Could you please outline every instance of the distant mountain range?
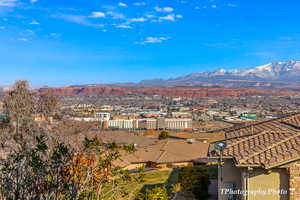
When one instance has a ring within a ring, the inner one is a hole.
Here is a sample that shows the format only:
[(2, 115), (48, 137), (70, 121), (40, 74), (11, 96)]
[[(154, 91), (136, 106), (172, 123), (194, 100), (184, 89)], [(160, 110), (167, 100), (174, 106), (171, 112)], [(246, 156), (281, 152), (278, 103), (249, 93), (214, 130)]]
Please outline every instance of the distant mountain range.
[(287, 62), (274, 62), (264, 65), (249, 69), (241, 70), (234, 69), (230, 70), (219, 69), (213, 72), (194, 73), (187, 76), (181, 77), (177, 79), (181, 80), (187, 79), (189, 80), (208, 79), (206, 78), (219, 79), (232, 79), (241, 80), (264, 81), (300, 81), (300, 61), (291, 61)]
[(257, 88), (280, 89), (300, 89), (300, 61), (289, 61), (285, 62), (274, 62), (264, 65), (253, 68), (241, 70), (237, 69), (227, 70), (223, 69), (219, 69), (215, 71), (211, 72), (205, 72), (193, 73), (188, 75), (175, 78), (167, 79), (160, 79), (144, 80), (136, 84), (132, 83), (124, 83), (114, 84), (115, 86), (124, 87), (215, 87), (252, 88)]
[[(174, 78), (166, 79), (156, 79), (144, 80), (137, 83), (127, 83), (103, 84), (81, 85), (75, 85), (63, 88), (110, 87), (127, 88), (179, 88), (177, 87), (186, 88), (196, 87), (205, 88), (244, 88), (267, 89), (275, 89), (296, 90), (300, 91), (300, 61), (288, 61), (286, 62), (274, 62), (248, 69), (233, 69), (231, 70), (219, 69), (212, 72), (200, 72)], [(0, 87), (0, 92), (9, 90), (12, 86), (6, 86), (4, 87)], [(38, 90), (46, 87), (35, 87), (34, 90)]]

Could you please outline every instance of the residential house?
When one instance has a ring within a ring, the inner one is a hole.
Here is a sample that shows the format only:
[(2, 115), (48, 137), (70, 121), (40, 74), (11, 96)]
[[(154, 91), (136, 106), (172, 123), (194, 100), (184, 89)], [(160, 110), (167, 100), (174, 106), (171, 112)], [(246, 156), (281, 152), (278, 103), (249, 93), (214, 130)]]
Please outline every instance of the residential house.
[[(277, 119), (270, 120), (251, 125), (229, 130), (225, 133), (227, 146), (222, 153), (223, 161), (223, 165), (219, 169), (219, 176), (218, 180), (219, 186), (219, 200), (234, 200), (238, 199), (243, 200), (300, 200), (300, 113), (295, 115), (287, 116)], [(213, 148), (211, 144), (210, 151), (210, 157), (220, 159), (221, 152)]]
[(132, 154), (127, 155), (121, 158), (123, 160), (116, 164), (130, 170), (135, 169), (140, 166), (144, 166), (147, 168), (167, 168), (180, 167), (184, 166), (193, 165), (195, 159), (202, 157), (207, 156), (209, 145), (210, 144), (198, 141), (182, 140), (170, 139), (161, 140), (157, 141), (151, 145), (146, 146), (141, 148), (138, 144), (137, 147), (137, 151)]

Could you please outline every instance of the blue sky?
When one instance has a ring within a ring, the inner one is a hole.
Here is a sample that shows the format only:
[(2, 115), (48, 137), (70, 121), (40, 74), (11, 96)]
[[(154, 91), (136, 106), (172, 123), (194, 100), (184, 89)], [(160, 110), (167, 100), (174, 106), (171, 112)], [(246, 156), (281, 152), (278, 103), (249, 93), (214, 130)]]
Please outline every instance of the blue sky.
[(135, 82), (145, 79), (174, 77), (194, 72), (211, 71), (220, 68), (247, 68), (273, 61), (300, 60), (300, 2), (295, 0), (136, 0), (0, 0), (0, 85), (12, 84), (17, 79), (26, 79), (36, 86), (46, 85), (54, 86), (77, 84), (125, 82)]

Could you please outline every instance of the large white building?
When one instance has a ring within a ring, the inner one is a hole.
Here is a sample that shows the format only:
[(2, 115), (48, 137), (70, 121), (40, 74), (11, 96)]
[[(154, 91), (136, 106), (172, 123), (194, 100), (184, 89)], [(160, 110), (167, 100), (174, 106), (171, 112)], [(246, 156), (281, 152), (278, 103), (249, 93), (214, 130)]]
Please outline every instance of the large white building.
[(183, 118), (181, 119), (167, 119), (169, 118), (165, 119), (165, 125), (166, 129), (191, 129), (192, 127), (192, 119), (186, 119), (188, 118), (184, 119)]
[(115, 120), (108, 120), (108, 128), (112, 128), (125, 129), (129, 129), (138, 128), (137, 121), (138, 120), (128, 119), (130, 120), (117, 119)]
[(129, 129), (139, 128), (140, 129), (171, 129), (169, 130), (176, 129), (191, 129), (192, 127), (192, 119), (186, 118), (173, 119), (167, 118), (153, 119), (155, 118), (146, 118), (142, 119), (131, 119), (127, 120), (123, 119), (107, 120), (101, 120), (102, 127), (105, 128)]

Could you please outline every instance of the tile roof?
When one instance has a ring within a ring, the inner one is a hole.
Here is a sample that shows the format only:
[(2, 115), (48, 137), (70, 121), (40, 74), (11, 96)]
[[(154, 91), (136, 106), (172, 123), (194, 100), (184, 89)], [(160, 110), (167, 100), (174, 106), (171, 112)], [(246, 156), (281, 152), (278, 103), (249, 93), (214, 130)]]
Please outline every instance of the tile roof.
[(150, 138), (142, 136), (134, 135), (134, 133), (122, 131), (107, 131), (105, 132), (100, 132), (102, 133), (97, 135), (97, 136), (102, 139), (103, 142), (111, 142), (113, 141), (117, 143), (118, 144), (136, 144), (140, 147), (145, 147), (150, 146), (157, 143), (158, 139), (154, 138)]
[[(294, 159), (300, 159), (300, 114), (297, 114), (285, 117), (278, 119), (266, 121), (236, 129), (229, 130), (226, 134), (226, 139), (227, 147), (224, 151), (222, 155), (235, 158), (237, 165), (257, 165), (266, 168), (271, 168)], [(211, 150), (211, 155), (216, 152)]]
[(225, 137), (226, 135), (226, 139), (230, 139), (233, 138), (246, 136), (253, 135), (260, 133), (263, 131), (290, 131), (295, 132), (298, 130), (293, 127), (283, 123), (278, 119), (274, 120), (266, 121), (251, 125), (246, 126), (241, 128), (235, 129), (231, 131), (226, 132)]
[(189, 143), (185, 140), (165, 139), (167, 140), (162, 140), (157, 142), (157, 143), (147, 147), (142, 148), (138, 148), (136, 152), (132, 154), (121, 157), (125, 163), (144, 163), (148, 162), (163, 163), (189, 162), (198, 158), (203, 157), (207, 157), (209, 145), (210, 144), (201, 142)]
[(286, 118), (282, 120), (282, 122), (295, 128), (300, 129), (300, 114), (296, 115), (294, 115)]

